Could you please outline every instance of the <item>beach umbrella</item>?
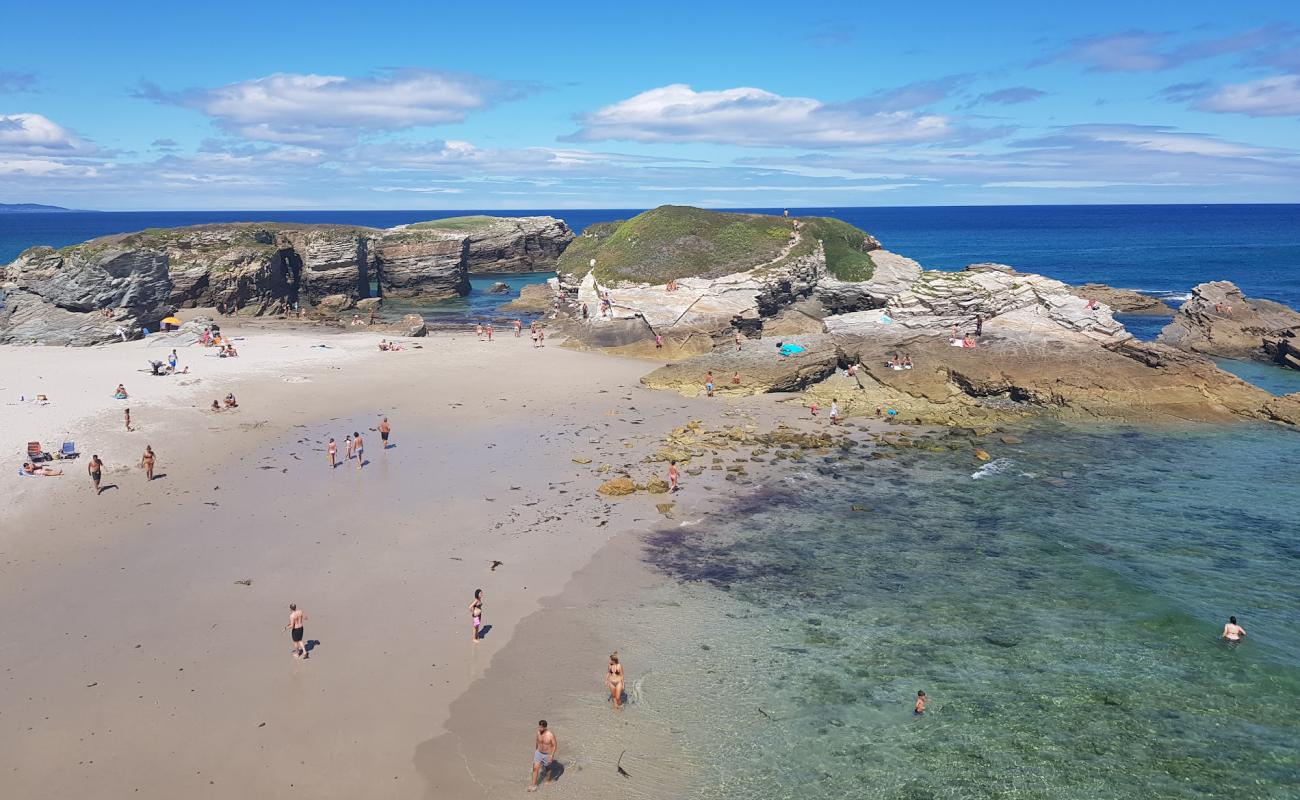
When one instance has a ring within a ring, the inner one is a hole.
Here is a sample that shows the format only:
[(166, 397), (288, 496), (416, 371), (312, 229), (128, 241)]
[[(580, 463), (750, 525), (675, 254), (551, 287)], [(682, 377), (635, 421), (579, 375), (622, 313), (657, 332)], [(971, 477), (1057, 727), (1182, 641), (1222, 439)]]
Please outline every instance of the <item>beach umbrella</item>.
[(182, 324), (182, 321), (178, 318), (174, 316), (170, 316), (160, 321), (164, 324), (179, 326)]

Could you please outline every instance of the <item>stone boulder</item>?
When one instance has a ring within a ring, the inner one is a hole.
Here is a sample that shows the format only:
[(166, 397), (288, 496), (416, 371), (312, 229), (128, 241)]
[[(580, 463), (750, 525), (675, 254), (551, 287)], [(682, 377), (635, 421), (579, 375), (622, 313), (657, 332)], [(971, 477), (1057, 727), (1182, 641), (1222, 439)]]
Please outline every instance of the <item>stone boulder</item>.
[(541, 313), (551, 310), (554, 305), (556, 287), (551, 283), (542, 283), (538, 284), (530, 284), (522, 287), (518, 297), (503, 305), (499, 310), (520, 313)]
[(606, 481), (599, 486), (597, 490), (598, 494), (605, 496), (625, 496), (633, 494), (637, 491), (637, 486), (631, 478), (626, 476), (621, 476)]
[(469, 290), (467, 263), (468, 240), (460, 234), (439, 231), (398, 229), (383, 234), (374, 240), (374, 252), (378, 270), (380, 287), (384, 296), (406, 298), (434, 299), (467, 294)]
[[(651, 388), (675, 390), (690, 396), (702, 393), (707, 373), (713, 370), (718, 394), (758, 394), (768, 392), (794, 392), (833, 375), (843, 358), (835, 338), (825, 335), (792, 336), (784, 341), (805, 347), (804, 352), (788, 357), (779, 356), (776, 339), (749, 340), (744, 343), (741, 350), (725, 347), (678, 362), (668, 364), (643, 377), (640, 382)], [(734, 373), (740, 373), (741, 384), (732, 384)]]
[(316, 309), (320, 312), (330, 314), (336, 314), (354, 308), (356, 304), (354, 300), (350, 295), (344, 294), (335, 294), (319, 298), (316, 304)]
[(509, 294), (511, 290), (510, 286), (503, 282), (493, 282), (487, 289), (486, 292), (490, 294)]
[[(1238, 287), (1226, 280), (1200, 284), (1193, 288), (1190, 299), (1183, 304), (1171, 323), (1160, 332), (1159, 340), (1178, 348), (1225, 358), (1276, 360), (1286, 366), (1296, 366), (1295, 362), (1288, 357), (1300, 333), (1300, 313), (1282, 304), (1267, 300), (1246, 298)], [(1287, 342), (1284, 348), (1278, 342)]]
[(377, 311), (383, 302), (382, 298), (374, 297), (368, 297), (355, 301), (355, 307), (361, 314), (368, 314), (372, 311)]

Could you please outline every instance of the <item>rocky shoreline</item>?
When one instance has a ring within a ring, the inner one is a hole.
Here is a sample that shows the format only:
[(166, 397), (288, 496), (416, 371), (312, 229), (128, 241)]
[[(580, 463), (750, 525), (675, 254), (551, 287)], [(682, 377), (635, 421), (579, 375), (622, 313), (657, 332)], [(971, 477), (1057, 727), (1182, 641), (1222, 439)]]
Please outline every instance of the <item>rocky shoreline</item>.
[[(1245, 298), (1230, 282), (1202, 283), (1178, 311), (1142, 293), (1095, 284), (1073, 286), (1003, 264), (977, 263), (957, 271), (928, 270), (838, 220), (723, 213), (664, 206), (623, 222), (595, 225), (576, 240), (563, 222), (546, 216), (508, 220), (472, 216), (380, 231), (342, 226), (218, 225), (106, 237), (62, 250), (32, 248), (5, 269), (0, 341), (86, 344), (112, 340), (116, 327), (156, 318), (176, 307), (226, 303), (249, 315), (270, 312), (290, 298), (328, 316), (379, 300), (365, 297), (374, 282), (385, 297), (437, 298), (463, 292), (471, 271), (556, 269), (549, 284), (528, 287), (502, 310), (546, 314), (545, 324), (571, 347), (662, 362), (642, 380), (649, 387), (699, 395), (711, 377), (717, 394), (801, 393), (800, 402), (838, 403), (845, 416), (885, 416), (906, 422), (952, 426), (993, 425), (1037, 415), (1117, 421), (1202, 421), (1261, 420), (1300, 425), (1300, 395), (1276, 397), (1216, 367), (1208, 356), (1265, 360), (1300, 369), (1300, 314), (1275, 302)], [(1117, 312), (1172, 317), (1157, 342), (1138, 342), (1113, 315)], [(424, 321), (415, 316), (376, 331), (419, 336)], [(97, 309), (114, 308), (111, 320)]]
[(4, 303), (0, 310), (0, 343), (90, 345), (133, 336), (142, 328), (158, 329), (158, 322), (180, 308), (216, 307), (244, 316), (260, 316), (290, 306), (325, 315), (336, 314), (379, 296), (426, 301), (467, 294), (472, 273), (549, 270), (573, 236), (566, 224), (551, 217), (498, 218), (466, 217), (382, 229), (337, 225), (300, 225), (273, 223), (215, 224), (106, 236), (66, 248), (31, 247), (0, 272)]

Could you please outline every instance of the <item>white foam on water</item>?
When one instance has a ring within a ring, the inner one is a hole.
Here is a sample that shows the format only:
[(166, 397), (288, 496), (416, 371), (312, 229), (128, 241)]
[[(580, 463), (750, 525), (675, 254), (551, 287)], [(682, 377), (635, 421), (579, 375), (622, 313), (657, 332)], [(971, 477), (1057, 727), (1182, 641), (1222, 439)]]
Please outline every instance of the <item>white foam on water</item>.
[(983, 465), (975, 472), (971, 474), (971, 479), (979, 479), (990, 476), (1005, 473), (1014, 467), (1016, 463), (1013, 459), (1005, 458), (998, 458)]

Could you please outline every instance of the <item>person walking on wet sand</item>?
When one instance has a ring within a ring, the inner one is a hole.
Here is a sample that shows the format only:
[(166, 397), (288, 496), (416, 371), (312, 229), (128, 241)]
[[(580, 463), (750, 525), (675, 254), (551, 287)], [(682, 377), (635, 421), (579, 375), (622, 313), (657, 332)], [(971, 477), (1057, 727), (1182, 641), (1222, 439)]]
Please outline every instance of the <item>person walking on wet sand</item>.
[(337, 445), (333, 437), (331, 437), (328, 442), (327, 447), (327, 453), (331, 468), (335, 468), (337, 465), (336, 459), (337, 453)]
[(550, 781), (550, 771), (558, 750), (558, 742), (554, 734), (549, 730), (547, 721), (543, 719), (538, 722), (538, 729), (535, 742), (535, 750), (532, 767), (532, 779), (527, 791), (532, 792), (537, 790), (539, 781), (544, 775), (546, 781)]
[(289, 608), (290, 612), (288, 624), (284, 628), (290, 631), (293, 644), (292, 652), (295, 659), (309, 657), (304, 641), (304, 628), (306, 617), (305, 613), (294, 604), (290, 603)]
[(474, 598), (469, 608), (472, 621), (472, 637), (474, 642), (479, 643), (482, 625), (483, 604), (482, 599), (482, 589), (476, 589), (474, 593)]
[(150, 445), (147, 444), (139, 465), (145, 470), (146, 478), (149, 482), (154, 479), (154, 470), (156, 461), (156, 457)]
[(357, 463), (357, 469), (361, 471), (364, 461), (364, 441), (359, 432), (354, 432), (353, 437), (353, 448)]
[(377, 427), (381, 437), (381, 449), (386, 451), (389, 447), (389, 443), (391, 430), (391, 426), (386, 417), (384, 417)]
[(616, 651), (609, 656), (609, 662), (606, 675), (606, 686), (609, 691), (615, 711), (621, 709), (624, 686), (624, 675), (619, 653)]
[(1225, 624), (1222, 634), (1222, 639), (1226, 642), (1233, 645), (1239, 644), (1241, 640), (1247, 636), (1246, 630), (1238, 624), (1236, 616), (1230, 616), (1228, 623)]
[(840, 413), (837, 398), (833, 398), (830, 408), (830, 423), (834, 426), (839, 424)]
[(126, 408), (124, 411), (125, 427), (127, 432), (133, 432), (134, 430), (131, 422), (130, 413), (130, 409)]
[(668, 469), (668, 475), (671, 492), (677, 492), (679, 488), (679, 472), (676, 460), (670, 462), (670, 465)]
[(97, 454), (94, 454), (88, 464), (88, 473), (92, 481), (97, 495), (102, 494), (101, 481), (103, 467), (103, 463)]
[(352, 438), (350, 435), (345, 437), (345, 460), (352, 460), (354, 449), (354, 443)]

